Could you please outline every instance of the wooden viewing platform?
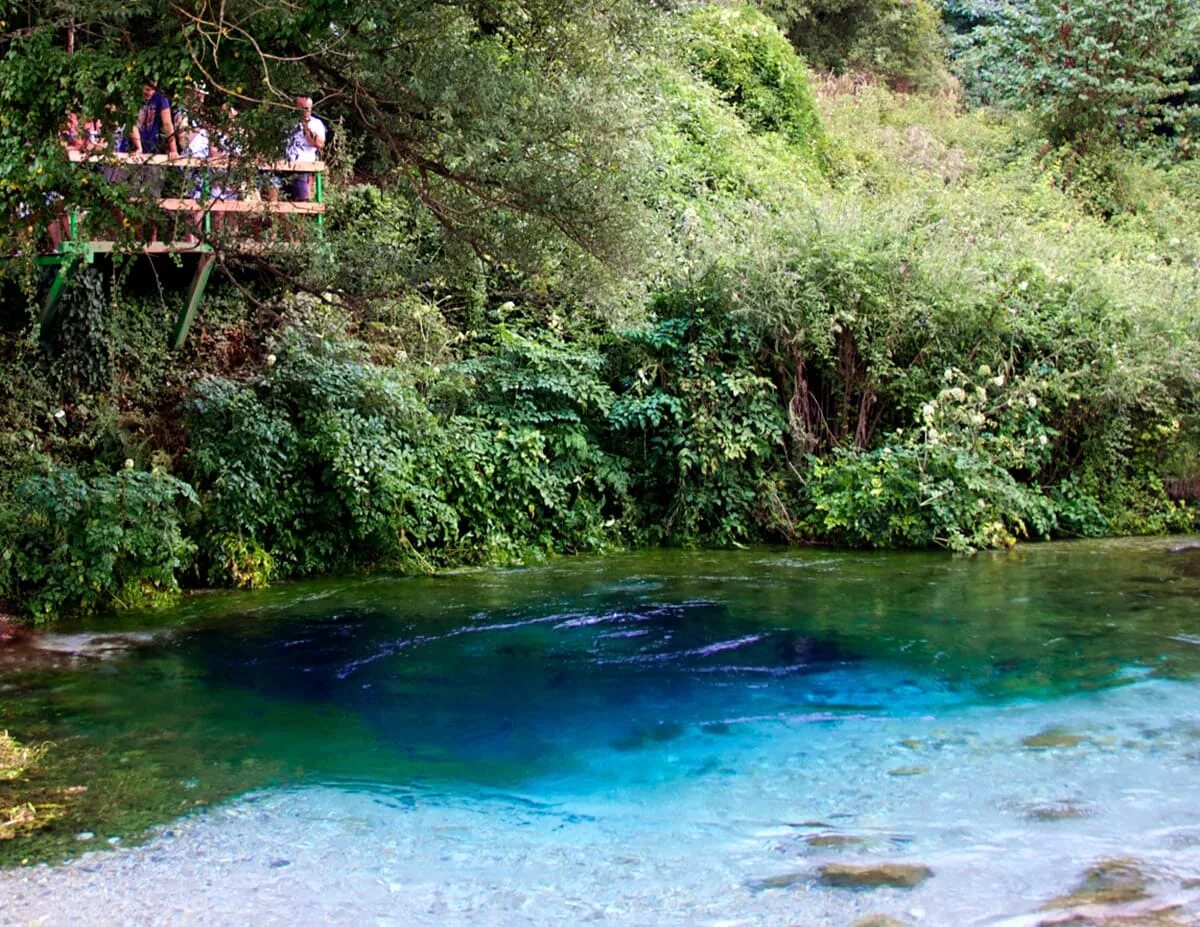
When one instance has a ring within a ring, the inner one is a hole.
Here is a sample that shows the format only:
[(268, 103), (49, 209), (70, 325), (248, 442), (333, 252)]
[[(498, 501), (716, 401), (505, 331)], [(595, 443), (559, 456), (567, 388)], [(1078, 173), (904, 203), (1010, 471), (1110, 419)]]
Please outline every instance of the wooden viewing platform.
[[(69, 232), (54, 251), (37, 257), (38, 264), (58, 267), (38, 319), (43, 331), (56, 317), (59, 299), (77, 268), (92, 263), (96, 254), (124, 253), (152, 255), (195, 255), (198, 259), (183, 309), (178, 317), (170, 339), (172, 349), (180, 348), (196, 315), (216, 259), (214, 248), (208, 241), (212, 233), (212, 214), (267, 217), (295, 215), (315, 217), (318, 236), (323, 230), (325, 161), (294, 162), (285, 160), (253, 163), (256, 172), (268, 174), (313, 174), (313, 200), (302, 202), (260, 199), (255, 189), (255, 199), (208, 195), (214, 180), (219, 181), (247, 161), (222, 155), (210, 158), (110, 152), (90, 155), (74, 150), (67, 151), (70, 162), (129, 170), (132, 176), (140, 167), (155, 167), (194, 171), (199, 184), (199, 197), (166, 197), (158, 199), (155, 206), (164, 213), (196, 217), (198, 221), (189, 227), (200, 239), (132, 244), (124, 241), (83, 238), (79, 210), (67, 208)], [(252, 238), (231, 238), (227, 246), (234, 250), (261, 251), (262, 243)]]

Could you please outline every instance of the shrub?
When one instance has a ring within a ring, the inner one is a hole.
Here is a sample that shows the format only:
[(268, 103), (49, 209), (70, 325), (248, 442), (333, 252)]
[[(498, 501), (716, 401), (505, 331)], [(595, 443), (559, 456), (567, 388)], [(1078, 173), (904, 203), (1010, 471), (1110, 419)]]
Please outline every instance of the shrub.
[(532, 552), (593, 550), (605, 544), (627, 506), (628, 479), (621, 462), (605, 451), (600, 443), (614, 395), (601, 377), (602, 355), (585, 344), (567, 342), (553, 330), (523, 332), (501, 323), (476, 356), (451, 367), (448, 372), (463, 379), (454, 394), (443, 392), (438, 403), (450, 412), (445, 427), (454, 440), (444, 460), (444, 497), (457, 513), (459, 556), (520, 559)]
[(941, 19), (937, 8), (927, 0), (760, 0), (760, 5), (783, 29), (797, 50), (816, 69), (838, 73), (867, 72), (880, 78), (896, 89), (931, 92), (945, 88), (949, 82)]
[(1017, 412), (1010, 399), (996, 397), (1007, 380), (984, 365), (973, 376), (951, 367), (944, 372), (942, 389), (922, 406), (915, 430), (900, 430), (886, 437), (882, 447), (872, 450), (840, 450), (826, 460), (814, 460), (805, 486), (813, 512), (807, 523), (811, 532), (857, 546), (944, 546), (959, 552), (978, 548), (1011, 546), (1021, 537), (1048, 537), (1057, 525), (1053, 506), (1036, 484), (1017, 480), (1013, 472), (1037, 472), (1049, 452), (1050, 437), (1037, 417)]
[(286, 330), (277, 348), (279, 363), (250, 384), (215, 377), (199, 383), (187, 407), (192, 439), (187, 462), (202, 500), (204, 532), (202, 551), (209, 575), (215, 581), (261, 582), (273, 575), (290, 576), (420, 562), (416, 549), (444, 538), (453, 528), (453, 519), (432, 488), (435, 473), (421, 457), (435, 424), (419, 396), (398, 370), (369, 364), (359, 344), (343, 337), (325, 337), (296, 326)]
[(1050, 144), (1086, 149), (1122, 141), (1144, 139), (1160, 125), (1184, 131), (1190, 73), (1200, 31), (1200, 15), (1192, 4), (1168, 0), (1094, 0), (1013, 2), (1006, 0), (959, 44), (958, 66), (965, 83), (976, 98), (1031, 112)]
[(712, 275), (692, 285), (664, 291), (654, 301), (655, 322), (624, 334), (629, 351), (625, 385), (609, 416), (620, 449), (631, 462), (634, 492), (643, 507), (640, 536), (648, 541), (726, 546), (763, 538), (778, 513), (772, 509), (779, 497), (785, 418), (773, 381), (756, 368), (763, 343), (748, 324), (729, 310), (734, 296), (719, 276)]
[(824, 139), (805, 65), (771, 21), (751, 7), (711, 7), (698, 9), (688, 17), (688, 44), (692, 63), (703, 78), (717, 88), (746, 123), (760, 131), (777, 132), (814, 155), (822, 153)]
[(102, 473), (86, 476), (70, 467), (54, 467), (46, 473), (29, 475), (19, 483), (0, 513), (0, 537), (4, 547), (0, 559), (0, 592), (22, 602), (36, 619), (45, 620), (64, 613), (91, 612), (106, 608), (169, 604), (178, 593), (178, 578), (190, 565), (195, 549), (183, 534), (184, 507), (197, 502), (192, 487), (157, 468), (149, 472), (125, 469), (113, 474)]

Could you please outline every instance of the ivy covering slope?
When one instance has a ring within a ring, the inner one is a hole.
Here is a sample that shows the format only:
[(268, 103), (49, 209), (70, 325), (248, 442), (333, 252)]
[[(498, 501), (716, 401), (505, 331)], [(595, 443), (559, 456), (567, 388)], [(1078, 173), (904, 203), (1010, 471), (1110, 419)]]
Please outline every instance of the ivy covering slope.
[[(192, 584), (260, 585), (276, 579), (333, 572), (527, 561), (552, 554), (640, 544), (732, 545), (766, 541), (884, 546), (1004, 547), (1021, 539), (1194, 530), (1195, 508), (1167, 498), (1164, 479), (1194, 477), (1200, 436), (1200, 170), (1173, 138), (1106, 150), (1112, 170), (1087, 176), (1082, 156), (1048, 145), (1038, 123), (980, 108), (964, 112), (951, 95), (904, 95), (872, 81), (817, 81), (766, 14), (745, 6), (690, 7), (667, 14), (549, 5), (382, 5), (365, 6), (358, 30), (386, 18), (445, 47), (362, 66), (356, 77), (384, 102), (423, 94), (420, 114), (346, 148), (322, 243), (284, 249), (265, 264), (240, 265), (232, 251), (189, 344), (175, 357), (164, 351), (168, 306), (145, 266), (118, 262), (111, 277), (86, 272), (67, 297), (61, 325), (38, 341), (30, 280), (11, 267), (0, 350), (8, 375), (0, 383), (0, 596), (39, 617), (160, 599)], [(321, 26), (285, 22), (278, 41), (317, 44), (306, 78), (321, 78), (328, 60)], [(328, 76), (329, 110), (344, 126), (372, 124), (338, 97), (342, 72)], [(10, 63), (40, 60), (11, 38), (0, 94), (19, 92)], [(474, 55), (455, 92), (450, 54)], [(612, 68), (598, 79), (583, 49), (599, 49)], [(552, 104), (545, 125), (519, 128), (541, 102)], [(183, 51), (179, 71), (215, 62)], [(580, 123), (565, 126), (567, 104), (580, 104)], [(166, 55), (173, 46), (161, 36), (145, 52)]]

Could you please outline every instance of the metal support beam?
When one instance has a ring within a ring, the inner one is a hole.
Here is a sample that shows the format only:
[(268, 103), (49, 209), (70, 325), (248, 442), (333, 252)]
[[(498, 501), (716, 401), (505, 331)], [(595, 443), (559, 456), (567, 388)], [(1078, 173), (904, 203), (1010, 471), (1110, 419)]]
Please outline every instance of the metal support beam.
[(56, 261), (58, 268), (52, 281), (41, 312), (39, 316), (39, 326), (43, 332), (51, 324), (57, 313), (59, 299), (80, 263), (76, 256), (68, 253), (63, 255), (60, 260)]
[(184, 309), (178, 318), (170, 342), (171, 350), (178, 350), (184, 342), (197, 313), (216, 259), (215, 253), (210, 250), (206, 250), (198, 255), (197, 266), (190, 285)]
[(322, 210), (317, 215), (317, 231), (318, 237), (323, 237), (324, 227), (324, 216), (323, 211), (324, 195), (323, 172), (318, 172), (314, 175), (315, 179), (315, 202), (322, 205)]

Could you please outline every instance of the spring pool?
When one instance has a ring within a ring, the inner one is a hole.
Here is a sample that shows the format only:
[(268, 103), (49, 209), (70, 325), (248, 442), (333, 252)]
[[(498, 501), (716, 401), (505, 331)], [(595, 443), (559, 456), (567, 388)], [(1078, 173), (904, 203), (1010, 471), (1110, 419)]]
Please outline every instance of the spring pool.
[(847, 925), (873, 914), (924, 925), (1067, 923), (1067, 917), (1159, 917), (1164, 925), (1200, 915), (1200, 553), (1177, 540), (1050, 544), (963, 559), (939, 554), (861, 554), (814, 551), (663, 552), (558, 561), (545, 567), (422, 578), (309, 583), (257, 593), (196, 595), (174, 613), (102, 618), (38, 642), (61, 660), (15, 662), (2, 672), (4, 726), (23, 739), (52, 742), (42, 784), (68, 812), (38, 837), (3, 842), (0, 909), (17, 924), (398, 924)]

